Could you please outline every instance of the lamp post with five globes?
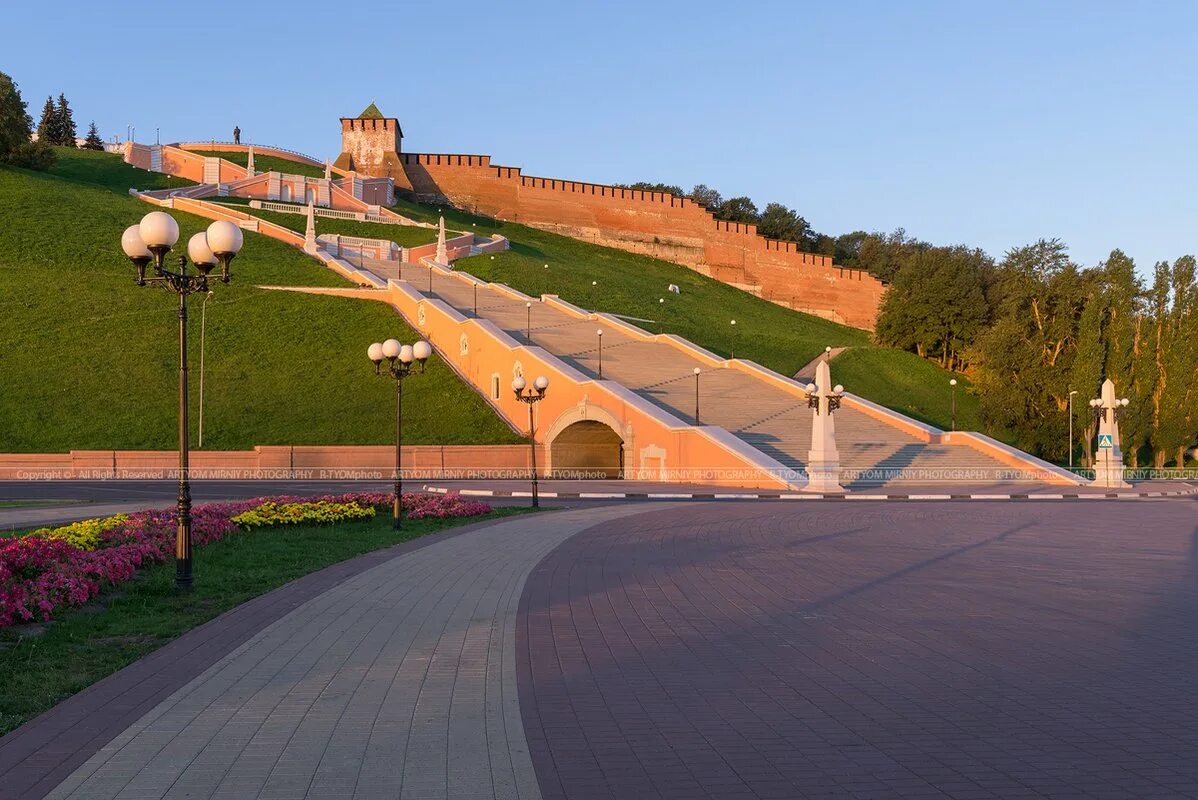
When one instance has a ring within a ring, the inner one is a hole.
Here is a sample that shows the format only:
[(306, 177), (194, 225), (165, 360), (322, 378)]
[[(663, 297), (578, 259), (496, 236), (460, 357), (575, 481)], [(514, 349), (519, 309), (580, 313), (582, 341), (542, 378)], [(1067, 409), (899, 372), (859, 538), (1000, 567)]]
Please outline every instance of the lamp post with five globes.
[(528, 405), (529, 409), (529, 432), (531, 463), (532, 507), (539, 507), (537, 470), (536, 465), (535, 449), (536, 445), (535, 436), (534, 405), (544, 398), (550, 380), (542, 375), (535, 379), (532, 387), (526, 389), (527, 384), (523, 376), (517, 376), (512, 383), (512, 388), (517, 400)]
[[(187, 254), (178, 256), (176, 272), (165, 267), (166, 257), (180, 236), (178, 223), (165, 212), (155, 211), (145, 215), (139, 224), (126, 228), (121, 238), (122, 250), (137, 268), (136, 284), (140, 286), (153, 285), (173, 291), (178, 295), (179, 347), (178, 425), (179, 479), (177, 502), (176, 566), (175, 589), (184, 590), (192, 586), (191, 501), (189, 479), (187, 299), (190, 294), (209, 291), (209, 274), (220, 264), (220, 281), (227, 284), (230, 280), (229, 264), (244, 244), (241, 229), (225, 219), (214, 222), (203, 232), (194, 234), (188, 241)], [(146, 267), (152, 263), (155, 274), (146, 278)], [(189, 258), (197, 274), (188, 274)]]
[[(402, 505), (402, 475), (401, 460), (402, 438), (402, 394), (403, 380), (411, 374), (413, 367), (418, 366), (419, 372), (423, 373), (426, 362), (432, 351), (431, 345), (426, 341), (420, 340), (413, 345), (405, 345), (394, 339), (388, 339), (381, 343), (373, 343), (368, 348), (368, 357), (373, 362), (376, 375), (388, 375), (396, 380), (396, 430), (393, 517), (393, 528), (397, 530), (401, 529)], [(382, 372), (382, 361), (387, 360), (386, 372)]]

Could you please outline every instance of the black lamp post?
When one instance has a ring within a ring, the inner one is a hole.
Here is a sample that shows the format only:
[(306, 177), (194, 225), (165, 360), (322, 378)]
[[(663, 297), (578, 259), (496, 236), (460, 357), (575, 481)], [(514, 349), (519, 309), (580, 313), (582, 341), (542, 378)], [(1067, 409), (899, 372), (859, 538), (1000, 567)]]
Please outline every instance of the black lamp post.
[(732, 338), (732, 344), (730, 350), (730, 359), (735, 359), (735, 351), (737, 336), (736, 320), (732, 319), (730, 323)]
[(531, 312), (532, 304), (529, 300), (526, 304), (526, 340), (531, 343)]
[(956, 404), (955, 400), (956, 394), (957, 380), (953, 378), (949, 381), (951, 389), (951, 430), (955, 432), (956, 428)]
[[(419, 366), (419, 372), (423, 373), (426, 362), (432, 351), (431, 345), (426, 341), (420, 340), (413, 345), (404, 345), (394, 339), (388, 339), (383, 342), (370, 344), (367, 355), (374, 364), (376, 375), (388, 375), (396, 380), (396, 433), (395, 456), (395, 498), (393, 502), (393, 528), (397, 530), (401, 529), (402, 506), (402, 473), (401, 460), (402, 438), (402, 394), (403, 380), (411, 374), (414, 367)], [(382, 361), (387, 360), (386, 373), (382, 369)]]
[(603, 332), (602, 328), (597, 330), (598, 344), (598, 376), (599, 380), (603, 380), (603, 349), (602, 351)]
[(538, 376), (535, 380), (532, 387), (526, 389), (527, 383), (521, 375), (513, 380), (512, 388), (518, 401), (527, 404), (529, 409), (529, 432), (531, 463), (532, 507), (539, 507), (537, 469), (536, 469), (534, 405), (544, 398), (550, 380), (544, 376)]
[[(184, 591), (192, 586), (191, 501), (189, 475), (188, 370), (187, 331), (187, 296), (209, 291), (209, 275), (219, 263), (221, 269), (219, 278), (222, 283), (230, 282), (229, 264), (244, 244), (241, 229), (229, 221), (220, 220), (211, 224), (205, 232), (195, 234), (188, 240), (187, 255), (178, 256), (178, 272), (164, 267), (166, 257), (179, 237), (179, 228), (172, 216), (156, 210), (146, 215), (139, 224), (126, 228), (121, 239), (122, 249), (137, 268), (136, 284), (140, 286), (153, 285), (171, 290), (178, 295), (179, 350), (178, 424), (179, 478), (177, 501), (176, 567), (175, 588)], [(153, 262), (154, 276), (146, 278), (146, 267)], [(198, 274), (188, 274), (189, 257)]]
[(695, 411), (694, 415), (695, 425), (700, 424), (699, 409), (699, 378), (701, 371), (699, 367), (695, 367), (693, 370), (695, 381)]

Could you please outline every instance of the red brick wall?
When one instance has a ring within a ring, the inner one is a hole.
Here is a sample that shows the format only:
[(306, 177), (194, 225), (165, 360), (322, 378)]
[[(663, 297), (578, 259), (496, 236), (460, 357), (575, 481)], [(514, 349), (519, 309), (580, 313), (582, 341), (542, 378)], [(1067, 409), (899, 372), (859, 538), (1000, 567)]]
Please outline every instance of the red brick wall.
[(378, 174), (392, 174), (397, 189), (428, 197), (444, 197), (460, 207), (589, 241), (675, 262), (757, 294), (773, 302), (860, 328), (872, 329), (885, 286), (867, 273), (835, 266), (829, 257), (800, 252), (793, 243), (769, 240), (758, 235), (755, 226), (717, 221), (702, 207), (689, 200), (662, 193), (623, 189), (603, 185), (526, 176), (517, 168), (493, 166), (486, 155), (400, 153), (400, 169), (377, 168)]

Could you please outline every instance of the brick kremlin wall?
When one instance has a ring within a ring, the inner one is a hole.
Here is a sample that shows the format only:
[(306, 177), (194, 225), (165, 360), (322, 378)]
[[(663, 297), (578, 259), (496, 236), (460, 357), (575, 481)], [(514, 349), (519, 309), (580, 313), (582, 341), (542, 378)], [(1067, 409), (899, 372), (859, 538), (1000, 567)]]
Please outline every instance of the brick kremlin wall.
[(491, 165), (488, 155), (398, 153), (400, 169), (386, 167), (361, 170), (370, 174), (389, 174), (395, 179), (396, 189), (430, 199), (444, 198), (462, 208), (588, 241), (675, 262), (779, 304), (859, 328), (872, 329), (885, 286), (865, 272), (835, 266), (830, 257), (800, 252), (793, 243), (770, 240), (757, 234), (756, 226), (717, 220), (700, 204), (665, 193), (623, 189), (605, 185), (527, 176), (518, 168)]

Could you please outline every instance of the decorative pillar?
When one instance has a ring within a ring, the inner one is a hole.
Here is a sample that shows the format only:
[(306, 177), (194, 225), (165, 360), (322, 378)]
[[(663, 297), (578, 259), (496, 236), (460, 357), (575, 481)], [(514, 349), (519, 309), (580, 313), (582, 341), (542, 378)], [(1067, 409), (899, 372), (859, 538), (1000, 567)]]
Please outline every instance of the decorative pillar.
[(446, 244), (444, 219), (442, 215), (439, 219), (439, 225), (437, 245), (435, 260), (440, 265), (449, 266)]
[(1100, 397), (1090, 401), (1090, 405), (1094, 410), (1099, 419), (1097, 448), (1094, 461), (1096, 474), (1092, 485), (1107, 488), (1131, 488), (1124, 478), (1124, 468), (1120, 434), (1117, 420), (1119, 409), (1126, 407), (1130, 403), (1127, 398), (1116, 398), (1114, 382), (1108, 378), (1103, 382)]
[(324, 178), (326, 181), (331, 180), (331, 167), (330, 162), (326, 157), (325, 163)]
[(304, 252), (312, 255), (316, 254), (318, 247), (316, 236), (315, 224), (314, 205), (310, 202), (307, 207), (306, 215), (307, 219), (305, 233)]
[(840, 406), (843, 389), (840, 385), (832, 386), (828, 361), (824, 360), (817, 365), (815, 382), (807, 386), (809, 408), (813, 408), (811, 445), (807, 462), (808, 484), (804, 490), (826, 494), (847, 492), (840, 484), (840, 472), (839, 455), (835, 438), (835, 427), (833, 414)]
[(256, 174), (254, 164), (254, 156), (253, 147), (252, 144), (248, 146), (247, 153), (247, 177), (254, 177)]

